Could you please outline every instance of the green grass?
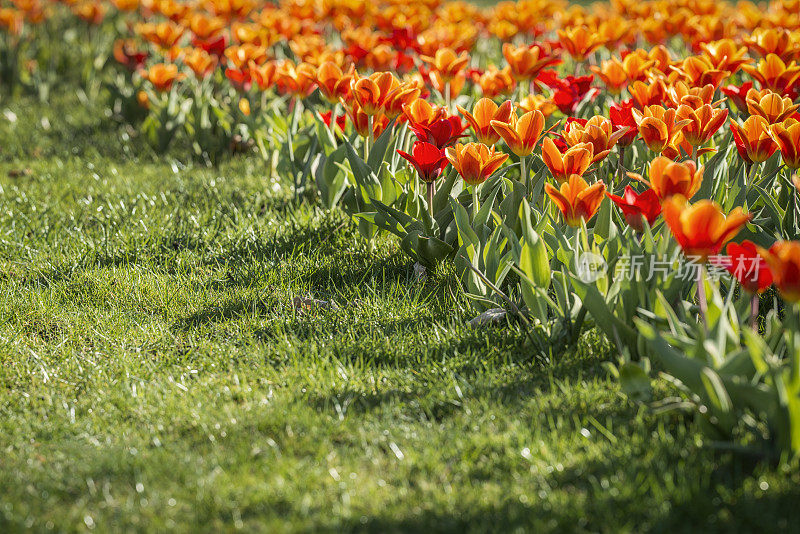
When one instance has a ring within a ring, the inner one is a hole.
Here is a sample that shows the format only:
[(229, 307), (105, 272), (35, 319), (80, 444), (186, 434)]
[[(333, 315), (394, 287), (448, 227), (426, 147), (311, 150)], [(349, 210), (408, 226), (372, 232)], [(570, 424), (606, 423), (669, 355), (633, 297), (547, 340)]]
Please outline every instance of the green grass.
[[(512, 326), (473, 330), (464, 324), (473, 314), (447, 268), (423, 284), (414, 282), (412, 264), (386, 239), (370, 254), (342, 213), (326, 213), (313, 205), (292, 206), (285, 183), (271, 179), (257, 158), (238, 158), (213, 170), (155, 157), (124, 129), (84, 108), (74, 96), (63, 96), (44, 106), (23, 97), (5, 102), (0, 135), (0, 532), (110, 530), (415, 531), (746, 531), (797, 524), (800, 474), (704, 447), (694, 423), (676, 415), (660, 416), (626, 401), (601, 367), (611, 353), (594, 332), (587, 332), (574, 352), (537, 355), (525, 347), (525, 336)], [(291, 304), (294, 296), (334, 299), (341, 308), (298, 313)]]

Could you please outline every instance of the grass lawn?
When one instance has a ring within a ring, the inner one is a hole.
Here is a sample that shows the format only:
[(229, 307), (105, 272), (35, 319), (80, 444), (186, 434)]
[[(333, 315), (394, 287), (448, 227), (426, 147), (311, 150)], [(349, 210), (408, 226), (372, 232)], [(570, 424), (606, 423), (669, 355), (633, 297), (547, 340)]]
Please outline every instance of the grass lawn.
[[(513, 326), (474, 330), (464, 325), (474, 315), (450, 271), (437, 272), (424, 284), (414, 281), (412, 264), (388, 238), (370, 254), (345, 216), (308, 204), (292, 205), (286, 182), (271, 178), (258, 158), (238, 158), (212, 169), (156, 158), (111, 121), (87, 110), (69, 90), (46, 106), (22, 97), (0, 104), (0, 351), (0, 532), (60, 530), (299, 531), (575, 531), (638, 532), (787, 530), (799, 521), (800, 475), (702, 445), (691, 420), (657, 414), (626, 401), (601, 367), (611, 351), (595, 332), (587, 332), (575, 352), (542, 355), (525, 348), (525, 336)], [(339, 309), (294, 310), (295, 296), (334, 300)]]

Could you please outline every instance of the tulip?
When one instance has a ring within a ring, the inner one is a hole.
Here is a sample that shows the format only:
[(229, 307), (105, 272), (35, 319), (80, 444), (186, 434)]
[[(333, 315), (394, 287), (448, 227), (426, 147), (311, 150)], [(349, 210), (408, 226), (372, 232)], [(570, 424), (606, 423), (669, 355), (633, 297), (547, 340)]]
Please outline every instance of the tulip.
[(714, 102), (715, 92), (715, 88), (712, 84), (707, 84), (701, 87), (692, 87), (682, 81), (677, 81), (667, 88), (665, 94), (668, 101), (667, 106), (677, 108), (684, 104), (689, 106), (693, 109), (698, 109), (704, 105), (709, 105), (716, 108), (721, 102)]
[(768, 89), (759, 92), (752, 88), (746, 95), (746, 103), (748, 111), (752, 115), (757, 115), (765, 118), (769, 124), (774, 124), (783, 122), (787, 118), (791, 117), (800, 106), (800, 104), (793, 104), (792, 99), (788, 97), (784, 97)]
[(184, 27), (171, 21), (167, 21), (159, 23), (140, 23), (135, 26), (135, 32), (146, 40), (152, 43), (163, 50), (167, 50), (175, 46), (186, 30)]
[(423, 99), (417, 99), (410, 103), (403, 106), (403, 114), (405, 119), (411, 124), (417, 124), (427, 126), (432, 124), (441, 118), (446, 114), (446, 108), (434, 106)]
[(594, 100), (599, 93), (599, 89), (592, 87), (593, 75), (576, 77), (570, 75), (563, 80), (558, 80), (558, 85), (552, 99), (562, 113), (568, 115), (574, 113), (578, 105), (588, 97), (589, 100)]
[(454, 146), (446, 149), (447, 158), (465, 182), (469, 185), (477, 186), (486, 181), (502, 164), (508, 158), (508, 154), (496, 153), (494, 147), (490, 148), (480, 143), (469, 143), (465, 145), (458, 143)]
[(544, 115), (538, 111), (532, 111), (525, 114), (518, 118), (515, 113), (512, 112), (506, 121), (496, 120), (491, 120), (490, 124), (495, 131), (506, 143), (511, 151), (521, 158), (526, 157), (532, 153), (541, 135), (544, 128), (545, 120)]
[(770, 134), (781, 154), (784, 164), (791, 169), (800, 169), (800, 121), (790, 118), (780, 124), (775, 124), (770, 127)]
[(416, 84), (402, 83), (388, 93), (383, 100), (382, 107), (383, 114), (389, 119), (393, 119), (401, 115), (405, 106), (419, 99), (421, 90)]
[(788, 61), (797, 56), (800, 51), (800, 45), (788, 30), (784, 28), (756, 28), (749, 36), (745, 36), (743, 40), (746, 45), (754, 52), (765, 58), (770, 55), (775, 55), (784, 61)]
[(275, 77), (275, 82), (279, 90), (283, 93), (292, 95), (296, 97), (304, 98), (311, 93), (316, 85), (316, 70), (314, 66), (308, 63), (302, 62), (296, 65), (291, 60), (283, 60), (276, 66)]
[(559, 108), (554, 102), (552, 98), (548, 98), (541, 94), (530, 94), (522, 98), (522, 99), (519, 103), (519, 108), (527, 112), (538, 110), (547, 118)]
[(549, 138), (545, 138), (542, 147), (542, 159), (555, 179), (560, 182), (566, 182), (570, 176), (575, 175), (582, 176), (591, 164), (593, 157), (593, 146), (589, 143), (580, 143), (574, 146), (570, 147), (563, 153), (559, 150), (553, 140)]
[(785, 300), (795, 303), (800, 301), (800, 241), (778, 241), (768, 250), (758, 249), (768, 264), (776, 286)]
[(235, 68), (241, 69), (243, 66), (247, 65), (252, 61), (258, 65), (263, 64), (267, 59), (267, 51), (265, 47), (259, 46), (249, 43), (232, 46), (226, 49), (224, 53), (225, 56)]
[(551, 55), (547, 49), (541, 45), (535, 44), (528, 46), (525, 45), (517, 47), (509, 43), (503, 43), (502, 52), (510, 68), (512, 76), (518, 81), (528, 81), (536, 77), (542, 69), (548, 66), (560, 63), (560, 59)]
[(642, 222), (647, 221), (648, 225), (652, 225), (661, 213), (661, 206), (659, 198), (655, 191), (650, 189), (638, 195), (631, 186), (626, 186), (623, 196), (619, 196), (609, 193), (605, 194), (620, 208), (627, 223), (638, 232), (642, 232), (644, 228)]
[(451, 145), (461, 137), (464, 129), (460, 119), (456, 116), (449, 117), (440, 119), (429, 125), (417, 124), (411, 124), (410, 127), (420, 140), (432, 144), (441, 149)]
[(709, 59), (704, 56), (691, 56), (683, 60), (680, 66), (672, 66), (671, 69), (676, 72), (692, 85), (696, 87), (703, 86), (709, 84), (717, 88), (724, 79), (728, 77), (731, 73), (730, 71), (716, 68)]
[(631, 100), (619, 103), (615, 103), (610, 106), (609, 111), (609, 116), (615, 131), (621, 130), (625, 132), (618, 140), (618, 144), (623, 148), (633, 143), (638, 133), (638, 126), (632, 114), (633, 104)]
[(399, 82), (391, 72), (377, 72), (365, 78), (360, 78), (356, 75), (352, 83), (352, 96), (358, 104), (362, 111), (369, 116), (377, 115), (381, 110), (385, 99), (388, 94), (399, 87)]
[(458, 105), (457, 108), (461, 113), (474, 132), (478, 142), (488, 145), (493, 145), (501, 138), (491, 125), (491, 121), (496, 120), (504, 123), (509, 121), (513, 112), (513, 106), (510, 101), (506, 101), (500, 107), (491, 100), (487, 98), (483, 98), (475, 104), (472, 114)]
[(763, 293), (773, 282), (772, 274), (766, 261), (758, 252), (757, 246), (751, 241), (745, 240), (741, 244), (729, 243), (726, 248), (727, 256), (724, 260), (723, 266), (742, 286), (747, 291), (754, 294)]
[(438, 73), (444, 83), (448, 83), (461, 73), (464, 69), (469, 61), (469, 56), (465, 51), (458, 55), (451, 48), (441, 48), (436, 51), (434, 57), (423, 55), (419, 56), (421, 60), (431, 65), (432, 69)]
[(758, 81), (762, 89), (768, 89), (781, 94), (787, 94), (792, 91), (793, 86), (800, 76), (800, 67), (793, 61), (787, 65), (780, 57), (774, 54), (770, 53), (756, 65), (743, 65), (742, 69), (757, 81)]
[(269, 61), (261, 65), (257, 65), (254, 63), (249, 64), (249, 76), (258, 86), (263, 91), (269, 89), (275, 82), (277, 67), (276, 63), (273, 61)]
[(442, 171), (447, 165), (448, 161), (446, 156), (441, 149), (432, 144), (420, 141), (416, 141), (412, 148), (412, 154), (397, 149), (398, 154), (409, 162), (416, 170), (421, 180), (426, 183), (433, 183), (440, 175)]
[(352, 80), (354, 76), (354, 72), (343, 73), (340, 67), (331, 61), (323, 63), (317, 70), (317, 76), (316, 80), (321, 94), (330, 104), (336, 104), (342, 99), (347, 99), (350, 93)]
[(628, 89), (633, 101), (638, 109), (643, 109), (652, 105), (661, 105), (665, 98), (665, 90), (663, 81), (657, 80), (647, 84), (641, 81), (637, 81), (630, 85)]
[(174, 64), (169, 64), (159, 63), (151, 66), (148, 70), (141, 72), (142, 77), (148, 80), (153, 85), (155, 89), (161, 92), (169, 91), (175, 82), (184, 79), (186, 75), (178, 72), (178, 67)]
[(704, 55), (716, 69), (729, 71), (734, 74), (740, 69), (742, 65), (751, 61), (744, 56), (747, 54), (747, 48), (737, 46), (733, 40), (728, 38), (706, 43), (701, 43), (700, 47), (703, 51)]
[(746, 96), (754, 84), (751, 82), (743, 82), (740, 86), (730, 85), (720, 88), (721, 92), (733, 101), (739, 111), (743, 111), (747, 109)]
[(150, 54), (146, 52), (140, 51), (135, 40), (131, 39), (119, 39), (114, 42), (113, 53), (115, 60), (132, 72), (142, 68)]
[(725, 216), (719, 205), (712, 201), (705, 199), (691, 205), (683, 195), (674, 195), (662, 203), (662, 210), (666, 224), (681, 247), (685, 255), (696, 257), (703, 263), (707, 262), (708, 257), (719, 253), (723, 246), (734, 237), (753, 217), (740, 207), (735, 208), (729, 215)]
[(495, 98), (499, 96), (512, 94), (516, 86), (516, 80), (512, 77), (510, 67), (507, 66), (501, 70), (491, 64), (488, 69), (473, 80), (481, 89), (483, 96), (489, 98)]
[(628, 77), (621, 61), (614, 57), (610, 60), (603, 60), (600, 67), (591, 65), (590, 68), (603, 82), (606, 86), (609, 92), (613, 95), (618, 95), (621, 91), (628, 83)]
[(581, 143), (588, 143), (592, 145), (593, 149), (593, 158), (592, 162), (597, 162), (603, 159), (608, 155), (619, 139), (623, 137), (627, 132), (625, 129), (615, 129), (611, 121), (607, 118), (598, 115), (593, 117), (588, 120), (572, 120), (568, 122), (562, 135), (568, 146), (575, 146)]
[(568, 226), (579, 227), (582, 220), (587, 221), (591, 219), (597, 211), (604, 197), (605, 185), (602, 180), (590, 186), (583, 178), (577, 175), (573, 175), (557, 189), (547, 182), (545, 186), (545, 191), (561, 212)]
[(690, 121), (687, 119), (679, 119), (675, 110), (654, 105), (648, 106), (641, 112), (637, 110), (632, 111), (634, 118), (639, 126), (639, 132), (648, 148), (655, 152), (661, 152), (668, 146), (673, 143), (675, 137)]
[(197, 78), (204, 78), (210, 75), (214, 70), (217, 64), (217, 60), (216, 56), (213, 56), (201, 48), (193, 48), (188, 51), (183, 59), (184, 64), (190, 68)]
[(629, 177), (643, 182), (653, 189), (662, 202), (676, 195), (690, 198), (699, 190), (703, 176), (703, 167), (697, 168), (693, 161), (677, 162), (662, 156), (658, 156), (651, 161), (649, 167), (649, 182), (640, 175), (633, 173), (628, 173)]
[(591, 30), (586, 25), (568, 27), (562, 30), (557, 30), (558, 37), (563, 47), (576, 62), (582, 62), (596, 49), (604, 44), (600, 35)]
[(682, 128), (682, 133), (687, 142), (696, 147), (706, 144), (726, 121), (728, 114), (728, 110), (715, 109), (707, 103), (697, 109), (693, 109), (688, 104), (681, 104), (677, 110), (677, 118), (681, 120), (686, 120), (689, 122)]
[(736, 147), (740, 157), (744, 161), (748, 164), (761, 163), (767, 160), (775, 151), (777, 147), (771, 134), (768, 122), (763, 117), (754, 115), (750, 117), (741, 125), (731, 119), (731, 129)]

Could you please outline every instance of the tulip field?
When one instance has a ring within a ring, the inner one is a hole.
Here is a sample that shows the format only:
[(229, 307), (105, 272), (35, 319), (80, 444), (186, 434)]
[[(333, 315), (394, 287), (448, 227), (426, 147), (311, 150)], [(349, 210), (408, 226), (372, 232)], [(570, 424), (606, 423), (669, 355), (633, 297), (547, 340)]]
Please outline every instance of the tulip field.
[(3, 0), (0, 11), (0, 531), (358, 532), (792, 532), (800, 522), (800, 176), (800, 1), (621, 0), (573, 4), (565, 1), (337, 0)]

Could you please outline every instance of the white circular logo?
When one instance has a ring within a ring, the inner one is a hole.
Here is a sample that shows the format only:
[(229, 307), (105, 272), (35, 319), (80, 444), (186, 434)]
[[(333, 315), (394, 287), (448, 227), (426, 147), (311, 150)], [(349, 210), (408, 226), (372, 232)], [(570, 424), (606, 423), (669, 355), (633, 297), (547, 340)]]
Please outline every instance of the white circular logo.
[(590, 252), (584, 252), (577, 258), (576, 270), (576, 274), (579, 279), (585, 283), (595, 282), (607, 272), (607, 263), (603, 257), (597, 254)]

